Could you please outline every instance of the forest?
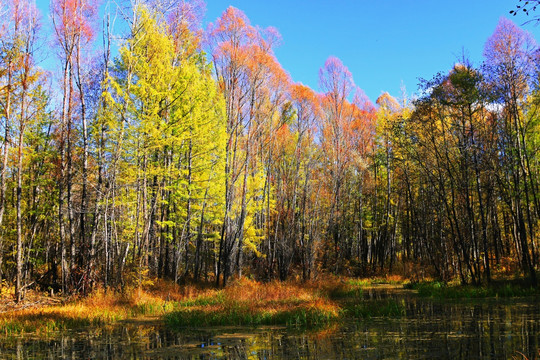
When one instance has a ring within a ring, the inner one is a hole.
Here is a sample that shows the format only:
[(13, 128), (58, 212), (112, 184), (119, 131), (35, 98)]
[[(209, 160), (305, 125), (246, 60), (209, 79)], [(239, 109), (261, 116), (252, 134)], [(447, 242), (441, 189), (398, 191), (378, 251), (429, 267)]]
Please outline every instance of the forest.
[[(355, 83), (346, 65), (331, 55), (319, 70), (319, 90), (294, 82), (273, 53), (281, 39), (276, 29), (253, 26), (241, 10), (231, 7), (204, 29), (202, 0), (178, 1), (168, 5), (158, 1), (135, 2), (120, 15), (108, 8), (103, 15), (93, 0), (51, 0), (50, 14), (40, 14), (31, 0), (6, 0), (0, 6), (0, 287), (11, 288), (18, 303), (29, 288), (64, 294), (87, 294), (97, 288), (118, 288), (162, 278), (178, 284), (211, 283), (223, 288), (234, 279), (245, 277), (260, 281), (311, 280), (323, 274), (364, 277), (398, 272), (417, 280), (426, 275), (441, 281), (457, 280), (463, 284), (489, 284), (497, 272), (516, 271), (536, 286), (540, 255), (540, 133), (539, 50), (532, 36), (507, 18), (502, 18), (485, 43), (482, 64), (474, 65), (466, 58), (421, 83), (418, 96), (396, 98), (385, 92), (373, 104)], [(44, 49), (62, 65), (49, 71), (42, 67)], [(125, 34), (112, 34), (113, 22), (125, 21)], [(52, 21), (53, 34), (42, 32), (42, 21)]]

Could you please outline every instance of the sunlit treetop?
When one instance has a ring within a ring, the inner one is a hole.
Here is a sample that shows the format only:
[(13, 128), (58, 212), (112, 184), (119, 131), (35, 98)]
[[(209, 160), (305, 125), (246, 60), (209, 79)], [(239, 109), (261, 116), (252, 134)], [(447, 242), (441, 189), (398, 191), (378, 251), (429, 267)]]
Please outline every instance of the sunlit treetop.
[(87, 0), (53, 0), (51, 4), (52, 18), (55, 27), (55, 31), (59, 42), (64, 46), (68, 38), (73, 38), (72, 42), (79, 38), (83, 43), (89, 42), (93, 39), (95, 30), (92, 23), (93, 18), (96, 16), (99, 5), (99, 1)]

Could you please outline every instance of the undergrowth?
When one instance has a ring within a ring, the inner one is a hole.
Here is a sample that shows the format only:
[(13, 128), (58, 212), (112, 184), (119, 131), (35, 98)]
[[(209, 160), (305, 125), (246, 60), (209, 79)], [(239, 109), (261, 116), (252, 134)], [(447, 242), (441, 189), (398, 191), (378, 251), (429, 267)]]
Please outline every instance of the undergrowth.
[[(345, 319), (364, 319), (374, 317), (399, 317), (407, 314), (404, 300), (387, 299), (377, 300), (364, 300), (363, 289), (382, 284), (396, 285), (405, 283), (402, 279), (385, 277), (366, 280), (328, 277), (322, 280), (306, 282), (276, 282), (263, 283), (245, 278), (234, 282), (225, 288), (217, 288), (207, 285), (179, 285), (169, 282), (156, 280), (143, 289), (133, 288), (120, 292), (96, 290), (90, 296), (55, 305), (0, 313), (0, 336), (10, 336), (28, 333), (42, 335), (87, 326), (103, 327), (113, 325), (119, 321), (150, 316), (163, 319), (166, 324), (173, 328), (216, 326), (242, 326), (276, 325), (294, 327), (321, 327)], [(538, 288), (532, 288), (510, 283), (493, 285), (489, 287), (455, 286), (433, 281), (405, 285), (416, 290), (419, 296), (442, 299), (455, 298), (499, 297), (539, 295)]]
[(173, 302), (168, 302), (153, 294), (136, 289), (131, 289), (122, 293), (98, 289), (86, 298), (72, 300), (63, 304), (5, 312), (0, 314), (0, 335), (9, 336), (31, 333), (39, 335), (47, 335), (54, 332), (89, 326), (103, 326), (134, 317), (141, 316), (160, 316), (165, 313), (173, 310)]
[(404, 314), (404, 305), (392, 300), (376, 300), (366, 301), (362, 300), (362, 287), (365, 283), (355, 280), (346, 280), (335, 278), (331, 278), (321, 282), (295, 283), (285, 283), (273, 282), (265, 284), (245, 279), (237, 282), (226, 288), (216, 293), (211, 297), (201, 296), (177, 303), (179, 308), (165, 315), (166, 324), (173, 328), (207, 326), (234, 325), (254, 326), (261, 325), (279, 325), (293, 327), (312, 327), (325, 326), (333, 322), (348, 318), (366, 318), (380, 316), (400, 316)]

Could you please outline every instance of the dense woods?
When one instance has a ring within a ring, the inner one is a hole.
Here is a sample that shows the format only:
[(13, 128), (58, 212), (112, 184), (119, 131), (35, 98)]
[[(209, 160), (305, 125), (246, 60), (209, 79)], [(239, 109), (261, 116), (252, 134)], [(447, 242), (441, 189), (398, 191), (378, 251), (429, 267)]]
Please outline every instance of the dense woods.
[[(272, 53), (280, 40), (277, 30), (256, 28), (240, 10), (230, 7), (206, 29), (201, 28), (204, 5), (201, 1), (176, 1), (170, 7), (157, 2), (137, 3), (122, 12), (122, 42), (112, 33), (114, 16), (101, 14), (92, 0), (52, 0), (49, 17), (40, 16), (30, 0), (7, 0), (0, 5), (0, 115), (1, 166), (0, 189), (0, 286), (14, 286), (18, 301), (29, 286), (65, 293), (86, 293), (96, 286), (118, 288), (157, 277), (179, 282), (203, 281), (225, 286), (233, 277), (250, 276), (262, 280), (297, 278), (308, 280), (323, 272), (361, 276), (397, 270), (413, 275), (425, 271), (444, 281), (457, 278), (464, 284), (490, 282), (494, 270), (516, 265), (535, 284), (539, 260), (540, 202), (538, 49), (532, 36), (503, 17), (485, 44), (483, 64), (473, 65), (465, 59), (422, 83), (419, 97), (397, 99), (383, 92), (374, 105), (354, 82), (352, 75), (340, 60), (330, 56), (320, 69), (318, 91), (293, 81)], [(45, 71), (40, 65), (44, 41), (55, 46), (50, 52), (60, 66)], [(48, 35), (41, 30), (40, 21), (51, 21), (54, 32)]]

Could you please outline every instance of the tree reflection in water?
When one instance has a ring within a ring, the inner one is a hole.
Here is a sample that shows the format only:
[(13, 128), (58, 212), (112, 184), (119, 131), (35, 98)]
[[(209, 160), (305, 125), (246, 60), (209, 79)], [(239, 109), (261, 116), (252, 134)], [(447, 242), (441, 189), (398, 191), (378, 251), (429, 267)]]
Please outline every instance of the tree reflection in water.
[(407, 358), (412, 359), (508, 359), (519, 356), (518, 351), (532, 359), (537, 358), (540, 347), (540, 307), (538, 299), (520, 299), (448, 302), (436, 302), (406, 298), (407, 315), (400, 318), (375, 318), (363, 321), (347, 321), (324, 329), (310, 330), (295, 330), (269, 327), (257, 328), (219, 328), (200, 330), (187, 329), (180, 332), (173, 332), (157, 324), (149, 325), (126, 324), (119, 326), (59, 334), (48, 339), (23, 337), (3, 341), (0, 345), (0, 358), (15, 359), (45, 358), (54, 359), (229, 359), (355, 359)]

